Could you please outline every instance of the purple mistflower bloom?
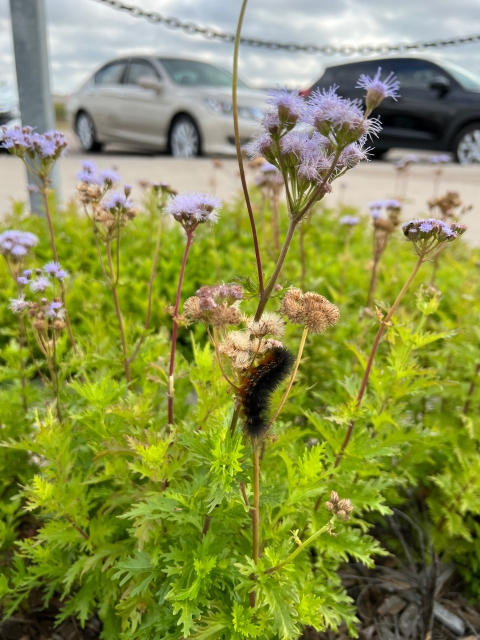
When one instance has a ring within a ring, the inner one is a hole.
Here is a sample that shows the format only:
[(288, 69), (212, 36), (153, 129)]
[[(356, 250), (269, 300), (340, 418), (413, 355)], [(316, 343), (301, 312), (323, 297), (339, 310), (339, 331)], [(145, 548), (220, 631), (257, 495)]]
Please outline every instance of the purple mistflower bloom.
[(253, 159), (261, 157), (266, 157), (272, 150), (273, 144), (273, 139), (269, 133), (263, 133), (256, 137), (250, 142), (245, 145), (245, 149), (249, 157)]
[(15, 314), (21, 313), (30, 306), (29, 302), (25, 300), (25, 294), (21, 293), (18, 298), (10, 298), (8, 308)]
[(340, 224), (345, 225), (352, 226), (356, 225), (360, 222), (360, 218), (356, 216), (354, 216), (346, 215), (339, 219)]
[(30, 139), (31, 128), (27, 133), (26, 128), (15, 127), (3, 132), (2, 139), (2, 147), (8, 150), (17, 155), (23, 156), (26, 152), (31, 150), (31, 137)]
[(107, 194), (102, 201), (102, 205), (104, 209), (113, 210), (111, 209), (122, 208), (127, 209), (133, 207), (133, 203), (124, 193), (115, 191)]
[(44, 158), (49, 158), (54, 157), (57, 151), (57, 148), (54, 140), (48, 138), (41, 134), (35, 133), (33, 136), (33, 141), (36, 151)]
[(23, 271), (23, 276), (27, 277), (25, 278), (30, 278), (32, 274), (32, 270), (31, 269), (27, 269)]
[(29, 249), (33, 248), (38, 242), (38, 237), (33, 233), (14, 230), (7, 230), (0, 234), (0, 254), (14, 258), (20, 258), (27, 254)]
[(268, 162), (264, 162), (260, 167), (260, 171), (263, 172), (274, 172), (278, 171), (277, 167), (274, 165)]
[(358, 163), (364, 160), (368, 160), (368, 153), (371, 148), (363, 148), (364, 140), (360, 140), (359, 142), (352, 143), (346, 146), (341, 153), (338, 160), (337, 165), (339, 169), (355, 167)]
[(56, 261), (52, 261), (44, 265), (43, 270), (46, 273), (50, 275), (54, 275), (61, 269), (61, 265)]
[(419, 230), (426, 233), (427, 233), (433, 230), (434, 227), (433, 226), (431, 222), (427, 221), (426, 221), (421, 224), (420, 223)]
[(62, 320), (65, 318), (65, 309), (63, 306), (62, 302), (57, 301), (53, 301), (46, 307), (45, 312), (45, 316), (50, 319), (55, 320), (55, 319)]
[(21, 276), (17, 278), (17, 281), (19, 284), (24, 286), (28, 284), (29, 280), (25, 276)]
[(92, 173), (93, 174), (98, 172), (98, 168), (95, 162), (86, 160), (88, 161), (82, 161), (81, 165), (83, 170), (88, 173)]
[(282, 124), (279, 117), (278, 112), (270, 110), (266, 112), (263, 117), (261, 123), (263, 127), (267, 132), (275, 135), (276, 134), (280, 133), (282, 128)]
[(104, 183), (97, 174), (84, 170), (76, 174), (77, 179), (88, 184), (91, 184), (100, 186)]
[(401, 209), (403, 205), (402, 204), (399, 200), (393, 199), (388, 200), (388, 199), (384, 201), (384, 207), (387, 209)]
[(28, 252), (26, 247), (20, 244), (17, 244), (13, 245), (10, 251), (11, 256), (15, 258), (20, 258), (26, 255)]
[(373, 78), (365, 74), (361, 74), (356, 86), (356, 88), (363, 88), (367, 90), (366, 101), (366, 105), (369, 112), (378, 106), (385, 98), (390, 97), (396, 101), (399, 96), (398, 91), (401, 85), (392, 71), (384, 80), (380, 80), (381, 72), (381, 67), (379, 67), (376, 74)]
[(48, 288), (52, 286), (50, 281), (48, 277), (41, 275), (34, 280), (30, 281), (30, 288), (32, 292), (44, 292)]
[(55, 273), (54, 277), (61, 282), (63, 282), (65, 278), (66, 278), (70, 275), (69, 274), (68, 270), (60, 269)]
[(121, 177), (118, 173), (111, 169), (104, 169), (106, 170), (101, 170), (99, 173), (99, 177), (102, 181), (103, 182), (113, 184), (117, 183), (121, 181)]
[(165, 214), (170, 214), (186, 228), (191, 229), (196, 227), (199, 223), (210, 222), (215, 223), (218, 219), (218, 210), (222, 204), (220, 200), (214, 196), (208, 195), (210, 194), (194, 193), (182, 193), (172, 197), (164, 210)]
[(268, 91), (268, 96), (266, 103), (274, 107), (281, 123), (287, 125), (295, 125), (296, 123), (303, 114), (305, 110), (305, 103), (302, 97), (299, 96), (299, 90), (289, 91), (286, 87), (282, 89), (280, 88)]

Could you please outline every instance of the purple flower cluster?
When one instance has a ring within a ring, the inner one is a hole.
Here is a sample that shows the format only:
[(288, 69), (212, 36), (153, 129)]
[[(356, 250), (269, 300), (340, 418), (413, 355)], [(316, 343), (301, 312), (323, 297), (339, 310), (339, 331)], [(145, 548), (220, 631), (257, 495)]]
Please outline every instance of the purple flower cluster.
[(220, 200), (214, 196), (208, 194), (196, 193), (182, 193), (172, 197), (165, 208), (163, 213), (172, 215), (184, 228), (188, 232), (193, 231), (199, 224), (209, 222), (214, 223), (218, 221), (218, 210), (222, 204)]
[(134, 208), (134, 203), (125, 193), (113, 191), (109, 193), (103, 198), (102, 203), (102, 208), (111, 211), (118, 209), (123, 210), (130, 210)]
[(63, 303), (57, 300), (52, 301), (46, 304), (44, 313), (47, 318), (52, 321), (57, 320), (63, 321), (65, 319), (66, 311)]
[(358, 88), (363, 88), (367, 90), (366, 99), (366, 104), (367, 112), (369, 113), (378, 106), (385, 98), (390, 97), (396, 100), (399, 96), (398, 91), (400, 87), (400, 84), (392, 71), (384, 80), (381, 80), (381, 67), (379, 67), (376, 74), (373, 78), (365, 74), (361, 74), (356, 86)]
[(340, 224), (348, 226), (353, 226), (357, 225), (360, 221), (360, 217), (347, 215), (339, 219)]
[(288, 130), (294, 127), (304, 114), (306, 106), (304, 100), (299, 94), (299, 90), (289, 91), (286, 87), (282, 89), (271, 90), (266, 101), (267, 104), (274, 108), (267, 112), (263, 122), (266, 129), (273, 132), (278, 129), (284, 127)]
[(460, 224), (455, 222), (449, 223), (438, 219), (431, 218), (427, 219), (414, 219), (401, 225), (403, 232), (408, 241), (415, 243), (420, 243), (422, 251), (432, 243), (427, 241), (433, 241), (433, 244), (440, 243), (450, 242), (454, 240), (464, 233), (467, 229), (466, 225)]
[(21, 293), (17, 298), (10, 298), (8, 308), (15, 314), (19, 314), (28, 309), (31, 303), (25, 299), (25, 294)]
[(446, 155), (433, 155), (429, 157), (429, 162), (432, 164), (442, 164), (450, 162), (450, 156)]
[(0, 254), (4, 255), (7, 260), (19, 261), (25, 257), (29, 252), (38, 242), (38, 237), (33, 233), (14, 230), (7, 230), (0, 234)]
[(77, 177), (81, 182), (92, 185), (103, 186), (103, 185), (110, 186), (121, 181), (121, 177), (118, 173), (111, 169), (100, 170), (93, 161), (84, 161), (82, 164), (82, 170), (77, 173)]
[(206, 285), (201, 287), (196, 293), (196, 295), (199, 299), (199, 304), (202, 311), (209, 311), (221, 304), (231, 305), (243, 299), (243, 291), (241, 285), (231, 284), (221, 284), (210, 286)]
[(53, 130), (42, 134), (35, 132), (32, 127), (25, 126), (24, 128), (16, 127), (8, 130), (4, 128), (1, 136), (2, 142), (2, 147), (10, 151), (12, 154), (22, 158), (28, 157), (32, 159), (38, 158), (41, 161), (53, 161), (57, 159), (61, 156), (68, 145), (66, 138), (61, 132)]
[(403, 206), (401, 202), (395, 199), (387, 199), (383, 200), (379, 200), (373, 201), (368, 204), (371, 216), (375, 219), (380, 217), (384, 209), (388, 211), (393, 211), (400, 212)]
[(61, 267), (61, 265), (57, 262), (51, 261), (44, 266), (43, 269), (37, 269), (34, 271), (30, 269), (24, 270), (21, 276), (20, 275), (17, 279), (18, 284), (24, 286), (28, 285), (32, 293), (43, 292), (52, 287), (55, 280), (62, 282), (69, 276), (69, 272)]

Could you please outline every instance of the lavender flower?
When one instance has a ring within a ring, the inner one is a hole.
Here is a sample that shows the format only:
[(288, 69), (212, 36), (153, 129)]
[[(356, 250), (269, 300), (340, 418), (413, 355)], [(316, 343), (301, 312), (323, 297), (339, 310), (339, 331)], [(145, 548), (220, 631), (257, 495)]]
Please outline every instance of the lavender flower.
[(365, 74), (361, 74), (356, 86), (358, 88), (364, 88), (367, 90), (366, 99), (366, 108), (368, 113), (380, 105), (385, 98), (390, 97), (396, 101), (399, 96), (398, 92), (400, 84), (392, 71), (383, 81), (380, 79), (381, 73), (381, 67), (379, 67), (376, 74), (373, 78)]
[(35, 293), (38, 292), (44, 292), (48, 288), (52, 286), (51, 282), (48, 277), (41, 275), (34, 280), (30, 281), (29, 286), (30, 284), (30, 290)]
[(429, 162), (433, 164), (441, 164), (450, 162), (450, 156), (446, 155), (433, 155), (429, 157)]
[(302, 116), (305, 110), (305, 103), (298, 90), (290, 91), (286, 87), (283, 89), (270, 90), (266, 102), (274, 108), (274, 112), (278, 117), (279, 123), (283, 125), (287, 130), (292, 128)]
[(428, 255), (431, 257), (439, 252), (447, 242), (451, 242), (456, 239), (466, 231), (467, 226), (455, 222), (450, 224), (438, 219), (430, 218), (428, 219), (414, 219), (401, 225), (403, 232), (407, 240), (412, 242), (417, 255), (424, 256)]
[(360, 221), (360, 217), (347, 215), (339, 219), (340, 224), (349, 226), (353, 226), (357, 225)]
[(171, 198), (169, 202), (165, 208), (164, 212), (173, 216), (184, 228), (187, 232), (192, 231), (201, 223), (210, 222), (214, 223), (218, 221), (218, 210), (222, 204), (220, 200), (214, 196), (200, 193), (181, 193)]
[(99, 176), (103, 183), (112, 185), (121, 181), (121, 177), (118, 173), (111, 169), (100, 170)]
[(7, 230), (0, 234), (0, 254), (15, 261), (20, 259), (27, 255), (30, 250), (38, 243), (38, 237), (33, 233), (14, 230)]
[(50, 275), (55, 275), (61, 268), (60, 264), (58, 262), (52, 261), (44, 265), (43, 270), (46, 273)]
[(270, 160), (274, 158), (273, 154), (274, 142), (270, 134), (271, 133), (263, 133), (254, 138), (251, 142), (247, 143), (244, 147), (248, 156), (252, 159), (264, 157)]
[(25, 276), (21, 276), (17, 278), (18, 285), (19, 284), (25, 286), (30, 281)]
[(381, 129), (381, 125), (378, 119), (369, 119), (365, 117), (359, 100), (350, 100), (342, 98), (336, 94), (337, 87), (335, 85), (327, 91), (325, 89), (315, 91), (308, 102), (305, 121), (310, 124), (321, 134), (328, 137), (333, 136), (338, 146), (343, 147), (356, 141), (363, 136), (377, 136)]
[(47, 305), (44, 313), (46, 317), (52, 320), (64, 320), (66, 313), (66, 311), (61, 301), (53, 301)]
[(102, 202), (102, 207), (107, 210), (124, 209), (126, 210), (131, 209), (134, 207), (133, 203), (124, 193), (120, 192), (109, 192), (105, 197)]
[(14, 314), (18, 314), (26, 310), (30, 306), (29, 302), (25, 300), (25, 294), (21, 293), (18, 298), (10, 298), (8, 307)]

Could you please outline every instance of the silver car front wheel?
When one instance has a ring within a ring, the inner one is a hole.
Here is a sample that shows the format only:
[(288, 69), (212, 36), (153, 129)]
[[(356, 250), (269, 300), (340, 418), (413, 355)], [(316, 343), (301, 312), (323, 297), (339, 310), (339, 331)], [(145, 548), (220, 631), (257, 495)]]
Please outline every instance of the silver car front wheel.
[(186, 116), (181, 116), (173, 122), (170, 133), (170, 150), (173, 157), (195, 157), (200, 155), (200, 136), (197, 128), (192, 119)]
[(78, 115), (76, 122), (76, 132), (81, 146), (84, 151), (100, 151), (102, 147), (101, 143), (97, 142), (96, 137), (95, 126), (90, 116), (87, 113), (83, 112)]
[(457, 159), (460, 164), (465, 165), (477, 164), (480, 163), (480, 123), (477, 123), (468, 127), (461, 131), (457, 138), (455, 148), (455, 154)]

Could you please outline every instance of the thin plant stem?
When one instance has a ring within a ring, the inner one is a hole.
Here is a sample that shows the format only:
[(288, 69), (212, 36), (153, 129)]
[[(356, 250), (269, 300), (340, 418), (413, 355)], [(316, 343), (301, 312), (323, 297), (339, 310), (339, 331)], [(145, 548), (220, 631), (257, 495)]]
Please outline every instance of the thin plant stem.
[[(59, 262), (55, 239), (52, 216), (51, 217), (50, 207), (48, 199), (48, 187), (43, 182), (39, 189), (43, 199), (50, 237), (50, 243), (53, 256), (55, 262)], [(65, 321), (69, 339), (75, 354), (78, 353), (76, 342), (71, 325), (66, 302), (66, 294), (65, 285), (62, 280), (60, 283), (62, 303), (65, 310)]]
[(260, 521), (260, 461), (258, 448), (255, 448), (253, 455), (253, 500), (252, 523), (252, 556), (255, 563), (257, 563), (259, 558), (259, 545), (260, 541), (259, 537)]
[(306, 266), (305, 243), (305, 232), (304, 228), (303, 223), (300, 224), (299, 235), (300, 254), (301, 270), (301, 285), (303, 289), (305, 286), (306, 273), (307, 269)]
[(177, 344), (178, 328), (178, 324), (177, 320), (179, 309), (186, 264), (189, 251), (193, 240), (194, 230), (190, 230), (186, 232), (187, 234), (187, 240), (182, 261), (179, 277), (175, 305), (173, 315), (173, 320), (172, 341), (169, 368), (169, 377), (167, 394), (168, 396), (168, 420), (169, 424), (173, 424), (174, 420), (174, 380), (175, 358)]
[(291, 218), (283, 246), (274, 269), (273, 273), (261, 295), (255, 316), (255, 321), (260, 320), (264, 310), (279, 276), (293, 237), (298, 222), (295, 218)]
[(118, 321), (123, 355), (125, 376), (128, 384), (131, 382), (131, 378), (127, 346), (125, 331), (124, 327), (123, 318), (120, 307), (117, 288), (119, 277), (119, 273), (115, 274), (112, 256), (111, 245), (111, 241), (109, 238), (106, 243), (106, 250), (108, 265), (110, 276), (109, 278), (110, 282), (110, 286), (114, 302), (115, 309)]
[(239, 417), (241, 408), (240, 403), (238, 398), (237, 398), (234, 409), (230, 426), (230, 431), (231, 435), (233, 435), (235, 431), (236, 426), (238, 422)]
[(309, 537), (306, 541), (299, 545), (297, 549), (288, 556), (285, 560), (278, 564), (266, 570), (264, 574), (271, 574), (289, 564), (307, 547), (315, 541), (319, 536), (328, 531), (331, 531), (336, 518), (336, 516), (332, 516), (332, 518), (324, 526)]
[[(382, 336), (387, 326), (416, 275), (420, 267), (423, 262), (424, 256), (420, 255), (417, 260), (415, 265), (387, 315), (382, 321), (379, 327), (372, 346), (360, 388), (358, 394), (356, 402), (356, 410), (360, 408), (367, 386), (376, 352)], [(350, 440), (352, 436), (355, 422), (352, 418), (350, 423), (339, 453), (336, 458), (334, 468), (338, 467)]]
[(480, 371), (480, 363), (477, 363), (475, 370), (474, 375), (471, 381), (467, 395), (463, 409), (463, 414), (466, 415), (469, 413), (470, 405), (472, 396), (475, 389), (476, 383), (476, 379)]
[(53, 361), (54, 383), (54, 390), (56, 401), (57, 413), (59, 422), (62, 423), (62, 416), (60, 403), (59, 392), (59, 381), (57, 361), (56, 335), (54, 329), (52, 332), (53, 354)]
[(271, 420), (268, 429), (272, 426), (275, 421), (280, 413), (287, 399), (292, 387), (296, 377), (301, 360), (307, 336), (309, 331), (307, 327), (305, 327), (302, 336), (296, 360), (290, 378), (288, 385), (286, 389), (279, 405), (274, 415)]
[(219, 328), (215, 327), (213, 329), (214, 332), (213, 337), (213, 342), (217, 359), (222, 375), (226, 381), (234, 390), (239, 391), (239, 387), (233, 383), (225, 372), (221, 358), (221, 355), (219, 350), (218, 329)]
[(149, 327), (151, 315), (153, 294), (153, 288), (154, 282), (157, 272), (158, 260), (160, 247), (162, 227), (162, 216), (160, 219), (158, 226), (156, 242), (150, 278), (148, 286), (148, 296), (147, 309), (144, 326), (144, 332), (140, 337), (128, 361), (132, 363), (141, 347), (146, 337), (146, 333)]
[(248, 213), (251, 227), (255, 253), (259, 285), (260, 293), (262, 295), (264, 288), (263, 274), (261, 258), (255, 222), (247, 185), (246, 180), (241, 147), (238, 118), (238, 99), (237, 95), (238, 75), (238, 65), (240, 41), (243, 22), (248, 0), (243, 0), (237, 26), (234, 48), (233, 65), (232, 92), (232, 101), (235, 142), (240, 176)]

